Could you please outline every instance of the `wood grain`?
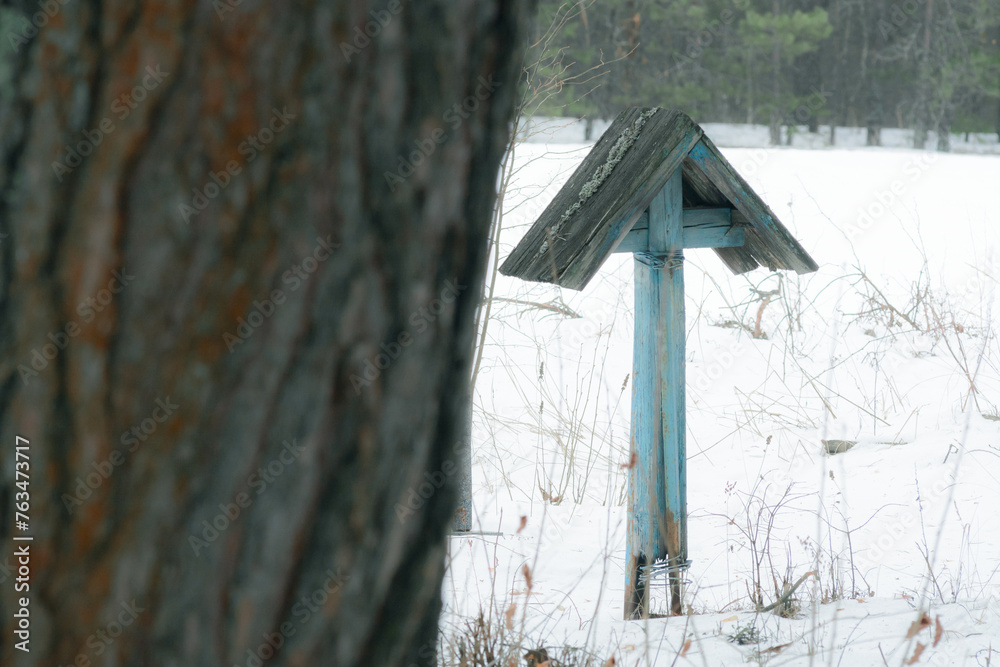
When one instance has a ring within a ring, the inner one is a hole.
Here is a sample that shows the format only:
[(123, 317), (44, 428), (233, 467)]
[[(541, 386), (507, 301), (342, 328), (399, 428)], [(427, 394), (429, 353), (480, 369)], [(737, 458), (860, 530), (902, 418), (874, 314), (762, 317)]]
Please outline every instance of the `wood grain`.
[[(534, 281), (549, 282), (573, 289), (582, 289), (598, 270), (666, 182), (701, 136), (701, 130), (686, 115), (674, 110), (633, 108), (620, 114), (499, 269), (501, 273)], [(603, 184), (570, 218), (560, 225), (561, 216), (578, 201), (581, 189), (606, 162), (614, 144), (644, 113), (655, 111), (643, 125), (637, 138)], [(539, 252), (546, 241), (552, 246)]]
[[(743, 214), (751, 226), (747, 232), (745, 249), (757, 265), (766, 266), (773, 270), (778, 269), (795, 270), (798, 274), (814, 271), (819, 267), (805, 250), (780, 222), (777, 217), (722, 155), (708, 137), (703, 137), (690, 153), (691, 164), (696, 167), (689, 170), (693, 178), (700, 170), (731, 204)], [(743, 266), (750, 262), (743, 258)]]
[(626, 554), (625, 619), (636, 618), (648, 611), (648, 589), (639, 582), (639, 571), (644, 565), (666, 558), (665, 472), (660, 428), (662, 400), (659, 370), (661, 348), (657, 341), (662, 332), (659, 303), (662, 261), (655, 257), (636, 255), (634, 263), (635, 277), (635, 315), (632, 382), (631, 437), (632, 466), (629, 472), (628, 520)]
[[(697, 124), (682, 113), (673, 110), (633, 108), (621, 113), (500, 267), (502, 274), (582, 290), (612, 251), (638, 251), (648, 246), (648, 233), (644, 244), (641, 234), (628, 235), (632, 231), (649, 227), (641, 221), (656, 194), (676, 171), (680, 176), (681, 201), (684, 210), (730, 209), (740, 214), (731, 221), (746, 229), (718, 235), (698, 231), (687, 236), (684, 247), (711, 247), (732, 272), (739, 274), (764, 266), (772, 270), (787, 269), (803, 273), (816, 270), (817, 264), (720, 152)], [(585, 196), (596, 174), (601, 174), (617, 144), (640, 124), (635, 140), (590, 196)]]
[[(683, 210), (681, 217), (683, 230), (682, 237), (682, 248), (693, 248), (739, 247), (744, 243), (744, 226), (732, 224), (730, 208), (716, 208), (714, 209), (699, 209)], [(644, 253), (649, 252), (649, 244), (648, 213), (644, 213), (615, 249), (614, 253), (635, 252)]]
[(632, 450), (636, 459), (630, 475), (628, 525), (626, 551), (625, 619), (648, 617), (648, 585), (639, 578), (643, 567), (665, 561), (675, 566), (671, 576), (672, 610), (680, 611), (680, 588), (676, 567), (687, 559), (686, 520), (685, 396), (685, 323), (682, 236), (682, 176), (679, 168), (650, 203), (648, 219), (649, 252), (635, 254), (635, 336), (633, 354)]
[[(14, 435), (31, 439), (31, 652), (13, 648), (15, 593), (10, 574), (0, 589), (0, 665), (22, 667), (143, 665), (205, 667), (240, 664), (432, 667), (438, 639), (441, 587), (456, 496), (456, 441), (470, 407), (467, 392), (498, 168), (505, 151), (533, 3), (520, 0), (278, 3), (169, 0), (162, 2), (62, 2), (29, 43), (10, 50), (3, 34), (5, 75), (0, 94), (0, 448), (0, 508), (14, 498)], [(71, 173), (55, 176), (52, 163), (106, 124), (115, 123)], [(111, 643), (97, 640), (132, 600), (142, 611)], [(27, 25), (39, 3), (4, 3), (5, 26)], [(31, 374), (33, 350), (46, 349), (72, 323), (74, 335)], [(1, 564), (11, 553), (12, 513), (0, 521)], [(352, 47), (375, 14), (388, 18), (378, 36)], [(149, 66), (167, 73), (161, 83), (135, 99)], [(135, 276), (108, 301), (102, 300), (114, 272)], [(150, 432), (159, 401), (179, 406)], [(282, 642), (273, 655), (256, 656), (266, 636)], [(193, 190), (205, 205), (188, 221), (178, 207), (195, 204)], [(121, 98), (137, 103), (124, 118), (114, 110)], [(101, 307), (81, 318), (80, 306), (97, 298)], [(247, 156), (248, 136), (264, 148)]]

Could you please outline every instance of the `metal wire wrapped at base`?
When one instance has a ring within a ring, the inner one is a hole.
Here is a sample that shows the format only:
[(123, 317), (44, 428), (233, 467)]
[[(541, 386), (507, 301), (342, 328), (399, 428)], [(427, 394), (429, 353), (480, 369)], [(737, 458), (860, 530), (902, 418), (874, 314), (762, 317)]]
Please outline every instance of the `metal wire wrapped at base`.
[(692, 562), (691, 560), (680, 561), (677, 559), (667, 559), (657, 561), (651, 564), (640, 565), (638, 579), (640, 583), (647, 584), (653, 579), (667, 575), (680, 573), (689, 569)]

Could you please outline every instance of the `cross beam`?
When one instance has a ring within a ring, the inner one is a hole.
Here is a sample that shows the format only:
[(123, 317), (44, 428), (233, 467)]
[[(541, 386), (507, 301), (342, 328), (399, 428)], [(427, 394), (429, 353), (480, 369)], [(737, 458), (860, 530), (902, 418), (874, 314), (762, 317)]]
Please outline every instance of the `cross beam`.
[[(743, 246), (745, 239), (744, 227), (734, 222), (731, 209), (726, 208), (684, 209), (681, 214), (683, 248), (706, 248)], [(649, 214), (646, 210), (613, 252), (620, 253), (626, 252), (637, 253), (649, 252)]]
[(744, 228), (733, 223), (730, 209), (683, 209), (681, 170), (677, 169), (615, 251), (635, 253), (635, 314), (632, 413), (632, 460), (629, 473), (628, 525), (626, 559), (625, 620), (649, 617), (649, 586), (654, 576), (665, 573), (669, 581), (672, 614), (682, 614), (681, 572), (688, 567), (687, 546), (685, 410), (685, 323), (683, 266), (683, 247), (731, 247), (744, 243)]

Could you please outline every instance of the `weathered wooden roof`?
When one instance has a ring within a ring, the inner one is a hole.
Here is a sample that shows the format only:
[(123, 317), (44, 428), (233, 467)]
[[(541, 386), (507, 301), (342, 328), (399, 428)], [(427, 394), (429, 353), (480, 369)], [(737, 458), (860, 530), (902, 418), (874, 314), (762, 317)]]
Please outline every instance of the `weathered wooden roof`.
[(683, 112), (658, 108), (630, 108), (619, 115), (499, 269), (501, 273), (531, 281), (548, 282), (572, 289), (582, 289), (641, 217), (653, 198), (677, 169), (682, 169), (684, 210), (707, 207), (732, 209), (732, 222), (745, 226), (745, 242), (742, 246), (713, 249), (734, 273), (744, 273), (760, 266), (806, 273), (817, 270), (818, 266), (697, 125)]

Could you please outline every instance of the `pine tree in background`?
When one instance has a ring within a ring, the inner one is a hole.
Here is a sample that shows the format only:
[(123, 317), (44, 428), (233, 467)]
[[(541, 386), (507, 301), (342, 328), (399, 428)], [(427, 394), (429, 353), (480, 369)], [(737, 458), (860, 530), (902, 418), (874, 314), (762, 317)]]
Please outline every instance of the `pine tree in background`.
[(541, 22), (560, 10), (570, 15), (559, 43), (567, 74), (580, 74), (599, 65), (609, 75), (582, 83), (570, 83), (541, 110), (549, 115), (594, 115), (608, 120), (626, 106), (661, 106), (681, 109), (702, 122), (744, 122), (768, 124), (773, 144), (779, 142), (782, 126), (805, 125), (809, 131), (818, 131), (820, 123), (867, 127), (869, 143), (880, 144), (882, 127), (915, 128), (915, 144), (922, 147), (930, 130), (939, 130), (941, 149), (947, 149), (948, 131), (1000, 131), (1000, 86), (1000, 4), (992, 0), (676, 0), (594, 0), (584, 3), (565, 3), (542, 1)]

